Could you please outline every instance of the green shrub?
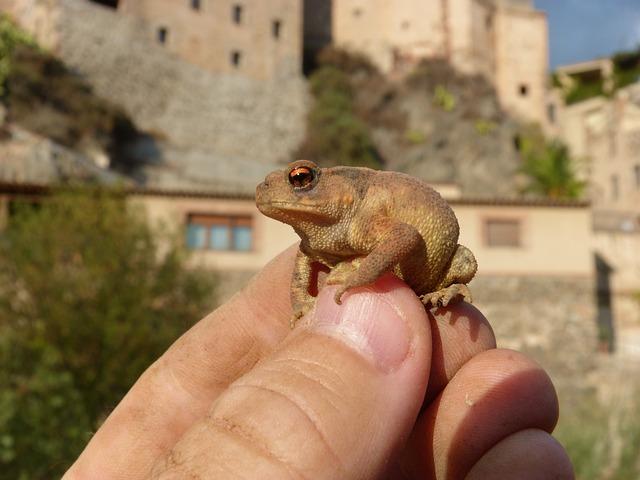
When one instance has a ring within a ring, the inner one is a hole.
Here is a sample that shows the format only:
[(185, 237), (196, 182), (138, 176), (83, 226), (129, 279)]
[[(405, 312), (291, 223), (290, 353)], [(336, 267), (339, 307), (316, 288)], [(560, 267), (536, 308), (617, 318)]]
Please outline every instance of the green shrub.
[(478, 119), (474, 124), (474, 129), (478, 134), (483, 136), (488, 135), (495, 131), (498, 126), (496, 122), (490, 120), (482, 119)]
[(441, 85), (436, 85), (434, 92), (434, 103), (444, 110), (446, 112), (450, 112), (454, 110), (456, 106), (457, 102), (455, 97), (445, 86)]
[(531, 134), (520, 138), (519, 147), (523, 160), (521, 170), (528, 178), (528, 184), (525, 188), (525, 192), (533, 193), (550, 198), (561, 199), (576, 199), (581, 197), (585, 187), (585, 183), (579, 180), (576, 175), (574, 161), (571, 157), (567, 146), (557, 140), (548, 141), (540, 134)]
[(404, 140), (408, 143), (412, 145), (417, 145), (424, 144), (427, 140), (427, 135), (423, 132), (419, 130), (411, 129), (405, 132), (404, 136)]
[(150, 230), (141, 213), (128, 207), (124, 196), (100, 190), (80, 190), (52, 195), (37, 206), (26, 204), (17, 206), (7, 229), (0, 238), (0, 400), (0, 478), (53, 478), (59, 475), (80, 452), (87, 440), (142, 372), (188, 327), (210, 308), (213, 284), (210, 275), (188, 270), (184, 266), (184, 256), (169, 236)]

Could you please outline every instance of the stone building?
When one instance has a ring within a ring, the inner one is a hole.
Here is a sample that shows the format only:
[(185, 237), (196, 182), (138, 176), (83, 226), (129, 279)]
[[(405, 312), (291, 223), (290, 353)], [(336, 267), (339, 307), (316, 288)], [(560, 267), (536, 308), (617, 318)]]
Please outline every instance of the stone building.
[(632, 342), (631, 338), (640, 338), (640, 304), (637, 296), (640, 292), (640, 83), (635, 83), (614, 91), (612, 78), (613, 68), (608, 58), (560, 67), (556, 73), (562, 86), (569, 88), (576, 82), (596, 81), (602, 84), (603, 92), (609, 93), (566, 105), (562, 101), (558, 102), (555, 133), (566, 142), (577, 159), (580, 174), (588, 183), (593, 212), (594, 248), (597, 258), (600, 311), (604, 322), (615, 324), (617, 331), (617, 342), (621, 348), (638, 348), (636, 340)]
[(508, 111), (527, 121), (534, 121), (544, 125), (546, 121), (545, 97), (547, 88), (548, 42), (546, 14), (536, 10), (530, 0), (399, 0), (391, 2), (384, 0), (305, 0), (305, 45), (310, 51), (330, 43), (366, 53), (385, 73), (401, 72), (423, 58), (443, 58), (449, 61), (461, 72), (484, 75), (496, 89), (502, 105)]
[[(306, 85), (300, 71), (301, 54), (287, 54), (301, 38), (299, 33), (301, 13), (292, 0), (290, 11), (267, 16), (263, 8), (265, 2), (244, 2), (239, 25), (234, 25), (232, 2), (227, 2), (228, 11), (219, 10), (224, 2), (202, 1), (197, 12), (189, 1), (180, 2), (166, 0), (166, 4), (181, 8), (182, 14), (166, 12), (167, 18), (175, 18), (175, 23), (168, 23), (164, 46), (158, 39), (158, 23), (117, 11), (115, 1), (109, 7), (87, 0), (0, 0), (0, 12), (8, 14), (22, 27), (32, 34), (42, 46), (53, 52), (68, 66), (86, 79), (97, 95), (124, 108), (138, 128), (162, 140), (162, 160), (172, 172), (183, 170), (197, 171), (191, 180), (204, 183), (213, 181), (219, 164), (234, 165), (251, 161), (257, 164), (271, 164), (290, 160), (291, 152), (296, 149), (304, 136), (308, 97)], [(209, 18), (215, 31), (215, 12), (239, 30), (224, 43), (216, 42), (228, 49), (219, 60), (227, 70), (216, 72), (192, 64), (170, 48), (178, 48), (181, 29), (178, 19), (192, 16), (202, 22)], [(279, 18), (283, 18), (278, 37), (258, 42), (259, 35), (265, 35), (272, 19)], [(240, 57), (238, 68), (228, 64), (234, 49), (239, 49)], [(135, 1), (129, 8), (124, 1), (117, 6), (124, 10), (137, 6), (143, 14), (145, 2)], [(255, 17), (258, 13), (265, 15), (261, 24)], [(248, 69), (255, 69), (255, 75), (249, 75)], [(243, 50), (250, 47), (253, 53)]]
[(299, 0), (188, 0), (120, 0), (117, 4), (117, 10), (123, 14), (141, 18), (150, 24), (153, 39), (170, 51), (190, 62), (212, 72), (238, 72), (253, 78), (264, 79), (300, 74), (302, 43), (301, 34), (302, 8)]

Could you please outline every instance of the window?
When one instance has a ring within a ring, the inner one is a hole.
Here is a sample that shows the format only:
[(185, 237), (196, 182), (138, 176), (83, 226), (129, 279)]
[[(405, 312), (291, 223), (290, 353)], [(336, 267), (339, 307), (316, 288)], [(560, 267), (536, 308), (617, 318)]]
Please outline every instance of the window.
[(617, 175), (612, 175), (611, 178), (611, 199), (616, 201), (619, 197), (619, 180)]
[(514, 219), (489, 219), (485, 221), (485, 237), (486, 245), (490, 247), (521, 247), (521, 224), (520, 220)]
[(240, 67), (241, 62), (242, 58), (242, 52), (236, 50), (231, 52), (231, 58), (230, 60), (232, 65), (237, 68)]
[(165, 27), (159, 27), (157, 31), (157, 37), (158, 41), (162, 44), (166, 44), (168, 40), (168, 29)]
[(519, 88), (519, 92), (520, 96), (527, 96), (529, 92), (529, 88), (527, 84), (520, 84)]
[(401, 25), (401, 27), (404, 31), (405, 30), (409, 29), (410, 25), (410, 22), (408, 21), (403, 21)]
[(276, 39), (280, 38), (282, 24), (280, 20), (274, 20), (272, 23), (272, 36)]
[(635, 186), (636, 190), (640, 190), (640, 164), (638, 164), (634, 166), (634, 174)]
[(354, 17), (359, 17), (361, 16), (363, 12), (361, 8), (355, 8), (352, 13)]
[(232, 16), (233, 22), (237, 24), (241, 24), (242, 22), (243, 9), (242, 5), (234, 5), (232, 11)]
[(201, 0), (191, 0), (191, 8), (194, 10), (200, 10), (201, 8)]
[(547, 116), (550, 123), (555, 123), (556, 115), (556, 106), (553, 104), (548, 104), (547, 107)]
[(196, 249), (222, 251), (251, 251), (253, 246), (253, 230), (251, 217), (245, 216), (230, 216), (199, 214), (192, 214), (188, 216), (186, 236), (187, 247), (191, 249)]

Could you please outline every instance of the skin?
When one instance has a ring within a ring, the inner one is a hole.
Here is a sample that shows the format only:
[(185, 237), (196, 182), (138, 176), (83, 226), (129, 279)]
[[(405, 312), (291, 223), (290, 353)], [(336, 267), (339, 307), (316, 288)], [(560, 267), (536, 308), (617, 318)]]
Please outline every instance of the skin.
[[(573, 472), (565, 451), (550, 435), (558, 414), (556, 394), (548, 377), (539, 365), (517, 352), (495, 348), (495, 338), (486, 318), (466, 302), (427, 311), (408, 286), (388, 274), (372, 286), (347, 292), (342, 307), (334, 304), (335, 285), (319, 293), (316, 312), (341, 314), (347, 322), (359, 321), (365, 329), (392, 322), (382, 338), (386, 361), (392, 361), (394, 369), (382, 369), (341, 334), (328, 335), (309, 314), (294, 331), (288, 327), (291, 310), (289, 286), (298, 247), (294, 246), (275, 258), (242, 291), (190, 329), (144, 373), (95, 434), (80, 457), (65, 475), (64, 480), (89, 479), (122, 480), (203, 478), (232, 480), (248, 478), (275, 479), (447, 480), (468, 479), (573, 479)], [(401, 332), (409, 340), (410, 350), (396, 349)], [(393, 309), (402, 312), (402, 321), (387, 317)], [(393, 308), (381, 310), (379, 301)]]
[(292, 226), (301, 239), (291, 286), (294, 314), (292, 324), (310, 310), (315, 302), (313, 282), (318, 265), (330, 271), (322, 283), (328, 285), (340, 285), (334, 297), (338, 304), (348, 289), (370, 284), (391, 270), (415, 291), (426, 305), (445, 306), (454, 299), (472, 300), (466, 284), (475, 276), (477, 264), (473, 254), (465, 247), (458, 244), (459, 226), (453, 211), (437, 192), (420, 180), (401, 173), (377, 171), (365, 168), (351, 167), (321, 168), (311, 161), (299, 160), (288, 165), (286, 169), (270, 173), (256, 189), (256, 204), (263, 214)]

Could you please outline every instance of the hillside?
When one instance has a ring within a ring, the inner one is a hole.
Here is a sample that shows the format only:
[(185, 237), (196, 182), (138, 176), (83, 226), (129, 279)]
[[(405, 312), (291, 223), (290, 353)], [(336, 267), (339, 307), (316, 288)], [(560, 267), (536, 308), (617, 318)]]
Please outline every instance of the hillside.
[[(457, 183), (463, 194), (470, 196), (513, 196), (520, 193), (524, 180), (520, 173), (521, 161), (519, 149), (523, 126), (501, 110), (494, 90), (483, 77), (460, 75), (442, 60), (424, 61), (402, 80), (391, 80), (380, 74), (364, 57), (335, 50), (328, 50), (321, 54), (319, 69), (310, 77), (311, 89), (316, 99), (315, 106), (310, 114), (306, 140), (299, 151), (299, 155), (317, 159), (326, 164), (334, 163), (336, 158), (359, 158), (362, 165), (402, 171), (435, 183)], [(333, 138), (328, 123), (342, 125), (336, 135), (339, 139)]]

